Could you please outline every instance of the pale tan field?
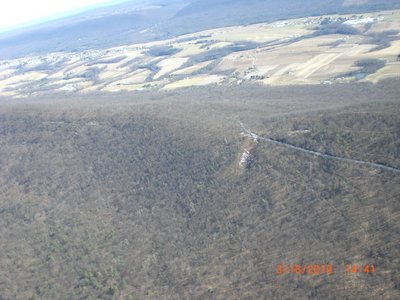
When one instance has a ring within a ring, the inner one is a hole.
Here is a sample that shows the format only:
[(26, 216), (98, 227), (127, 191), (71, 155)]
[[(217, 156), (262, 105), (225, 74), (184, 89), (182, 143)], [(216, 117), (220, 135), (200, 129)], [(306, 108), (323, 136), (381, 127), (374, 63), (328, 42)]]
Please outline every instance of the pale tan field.
[(69, 79), (64, 79), (56, 81), (52, 81), (56, 84), (63, 85), (71, 84), (75, 84), (81, 82), (83, 82), (83, 80), (79, 78), (73, 78)]
[(158, 65), (161, 69), (154, 77), (154, 79), (157, 79), (172, 71), (179, 69), (184, 63), (186, 63), (189, 58), (185, 57), (172, 57), (174, 58), (170, 58), (162, 60)]
[(174, 45), (178, 48), (182, 48), (182, 51), (176, 54), (175, 57), (189, 57), (194, 55), (199, 54), (206, 51), (206, 49), (202, 49), (201, 46), (202, 45), (198, 45), (191, 43), (181, 43)]
[(6, 69), (1, 71), (0, 72), (0, 79), (6, 79), (4, 78), (10, 75), (16, 71), (15, 69)]
[(144, 54), (141, 52), (143, 51), (135, 50), (125, 50), (124, 52), (123, 50), (123, 55), (127, 57), (116, 64), (116, 68), (125, 68), (128, 66), (124, 66), (125, 64), (129, 66), (129, 62), (135, 59), (138, 59), (144, 57)]
[[(111, 92), (130, 91), (139, 91), (144, 90), (149, 88), (153, 88), (162, 87), (166, 82), (165, 80), (162, 80), (158, 81), (154, 81), (146, 83), (136, 84), (132, 84), (116, 86), (107, 86), (101, 89), (102, 91)], [(89, 92), (89, 89), (84, 91)]]
[(384, 58), (388, 60), (394, 60), (396, 57), (396, 55), (400, 54), (400, 41), (398, 40), (392, 42), (390, 47), (377, 51), (373, 52), (368, 55), (371, 57), (380, 58)]
[(73, 68), (67, 68), (66, 71), (64, 71), (63, 75), (72, 78), (70, 77), (78, 76), (83, 73), (90, 68), (84, 64), (80, 64), (76, 64), (76, 68), (74, 63), (74, 65)]
[(181, 75), (192, 74), (192, 73), (197, 71), (205, 67), (211, 63), (213, 61), (207, 61), (200, 63), (186, 68), (180, 69), (172, 73), (172, 75)]
[(3, 80), (0, 80), (0, 89), (9, 87), (11, 85), (37, 81), (47, 77), (48, 75), (44, 73), (38, 72), (29, 72), (27, 73), (13, 76)]
[(69, 60), (67, 64), (63, 67), (55, 72), (52, 73), (54, 74), (49, 75), (49, 79), (59, 79), (64, 78), (65, 74), (66, 73), (71, 70), (82, 65), (83, 65), (83, 63), (80, 59), (76, 58), (77, 59)]
[(17, 92), (13, 91), (2, 91), (0, 87), (0, 95), (7, 97), (16, 97), (17, 99), (18, 95)]
[(375, 83), (379, 82), (381, 80), (388, 78), (400, 78), (400, 64), (398, 63), (390, 62), (392, 63), (389, 63), (383, 68), (379, 70), (375, 73), (370, 75), (365, 78), (365, 81), (371, 81)]
[[(284, 47), (277, 47), (271, 50), (269, 48), (243, 52), (238, 57), (237, 54), (226, 57), (220, 64), (220, 69), (228, 69), (234, 67), (238, 72), (242, 73), (254, 66), (256, 71), (245, 76), (246, 79), (251, 75), (264, 75), (269, 78), (262, 80), (265, 84), (316, 84), (351, 70), (355, 62), (360, 59), (367, 58), (375, 58), (373, 52), (368, 52), (375, 46), (371, 45), (361, 45), (355, 44), (350, 38), (345, 43), (333, 48), (326, 46), (326, 44), (346, 37), (337, 35), (329, 38), (323, 37), (319, 37), (300, 41)], [(399, 48), (395, 45), (390, 48), (381, 51), (387, 51), (376, 55), (380, 58), (385, 58), (384, 53), (388, 52), (393, 56), (391, 48)]]
[(174, 82), (175, 83), (168, 84), (162, 88), (167, 90), (179, 88), (193, 86), (200, 86), (217, 83), (221, 82), (224, 78), (224, 77), (216, 75), (200, 75), (189, 78), (188, 78)]
[[(120, 64), (108, 64), (104, 70), (99, 74), (99, 79), (102, 80), (111, 80), (117, 77), (125, 75), (130, 72), (128, 68), (118, 68), (118, 65)], [(100, 68), (103, 66), (99, 65)]]
[(214, 44), (209, 47), (209, 49), (212, 49), (210, 50), (215, 49), (222, 48), (228, 46), (233, 45), (233, 43), (227, 42), (218, 42)]
[(267, 42), (297, 36), (305, 35), (312, 32), (304, 26), (296, 25), (281, 27), (273, 27), (273, 24), (252, 24), (254, 25), (242, 26), (228, 27), (212, 30), (205, 31), (204, 34), (212, 35), (210, 39), (225, 42), (253, 41), (254, 42)]
[(123, 79), (115, 81), (109, 84), (110, 87), (115, 86), (125, 85), (129, 85), (141, 83), (145, 81), (147, 77), (151, 75), (153, 73), (149, 70), (145, 69), (140, 69), (127, 75), (127, 77)]

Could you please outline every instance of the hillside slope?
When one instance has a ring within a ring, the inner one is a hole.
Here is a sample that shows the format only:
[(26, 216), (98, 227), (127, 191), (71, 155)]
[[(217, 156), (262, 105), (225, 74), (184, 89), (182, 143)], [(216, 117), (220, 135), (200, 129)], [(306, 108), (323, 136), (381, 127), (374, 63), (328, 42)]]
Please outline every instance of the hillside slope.
[[(249, 142), (242, 134), (241, 122), (262, 136), (285, 140), (298, 146), (339, 156), (379, 163), (400, 169), (398, 81), (391, 81), (377, 85), (361, 84), (345, 87), (318, 86), (269, 88), (257, 87), (216, 88), (164, 93), (154, 93), (57, 99), (49, 98), (0, 102), (0, 299), (248, 299), (395, 299), (399, 297), (398, 249), (400, 178), (397, 174), (377, 168), (316, 157), (284, 147), (260, 141), (251, 148), (252, 161), (245, 168), (238, 163)], [(309, 266), (328, 264), (333, 266), (333, 274), (279, 274), (279, 264)], [(353, 265), (357, 266), (358, 273), (353, 273)]]

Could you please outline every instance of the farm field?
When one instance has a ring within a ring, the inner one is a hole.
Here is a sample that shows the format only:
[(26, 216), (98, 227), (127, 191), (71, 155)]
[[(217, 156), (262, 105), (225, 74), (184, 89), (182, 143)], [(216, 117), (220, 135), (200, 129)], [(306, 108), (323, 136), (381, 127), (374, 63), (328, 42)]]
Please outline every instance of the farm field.
[(165, 89), (172, 89), (200, 85), (219, 84), (232, 85), (247, 82), (273, 86), (278, 85), (331, 84), (355, 81), (363, 81), (378, 82), (383, 79), (398, 77), (400, 69), (400, 62), (398, 56), (400, 52), (400, 10), (364, 14), (319, 16), (266, 23), (219, 28), (181, 36), (162, 41), (122, 46), (100, 50), (90, 50), (79, 53), (52, 53), (47, 55), (0, 61), (0, 95), (16, 97), (26, 97), (54, 92), (71, 93), (83, 93)]

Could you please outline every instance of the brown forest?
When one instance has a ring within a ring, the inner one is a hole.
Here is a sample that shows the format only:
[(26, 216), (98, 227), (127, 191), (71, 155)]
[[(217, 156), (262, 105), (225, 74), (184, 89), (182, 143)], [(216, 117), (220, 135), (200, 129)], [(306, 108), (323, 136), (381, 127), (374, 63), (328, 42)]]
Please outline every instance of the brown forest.
[[(386, 170), (302, 153), (281, 145), (260, 141), (252, 149), (252, 163), (243, 168), (238, 163), (246, 143), (240, 122), (258, 134), (322, 153), (400, 168), (400, 106), (397, 80), (377, 84), (340, 84), (329, 86), (269, 87), (256, 86), (191, 88), (156, 94), (152, 92), (66, 96), (55, 95), (29, 100), (0, 98), (0, 299), (339, 299), (395, 299), (400, 297), (399, 214), (400, 174)], [(300, 265), (330, 263), (335, 267), (332, 275), (275, 274), (279, 263)], [(362, 265), (374, 263), (375, 273), (347, 273), (344, 265)]]

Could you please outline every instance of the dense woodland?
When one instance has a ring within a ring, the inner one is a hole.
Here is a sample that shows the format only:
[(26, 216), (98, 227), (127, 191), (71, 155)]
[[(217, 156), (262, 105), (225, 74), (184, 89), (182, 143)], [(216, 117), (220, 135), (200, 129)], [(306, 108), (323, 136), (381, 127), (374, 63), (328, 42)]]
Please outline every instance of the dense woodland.
[[(400, 174), (369, 167), (317, 157), (260, 140), (253, 152), (253, 163), (242, 169), (238, 163), (245, 142), (239, 122), (243, 123), (259, 135), (279, 139), (309, 149), (400, 168), (398, 81), (387, 81), (375, 86), (368, 84), (269, 88), (257, 86), (194, 88), (156, 94), (151, 92), (84, 96), (64, 98), (58, 95), (26, 100), (0, 99), (0, 299), (317, 299), (394, 299), (400, 296), (398, 224), (400, 184)], [(335, 266), (333, 275), (275, 275), (278, 263), (299, 264), (331, 263)], [(344, 264), (375, 264), (375, 273), (346, 274)]]

